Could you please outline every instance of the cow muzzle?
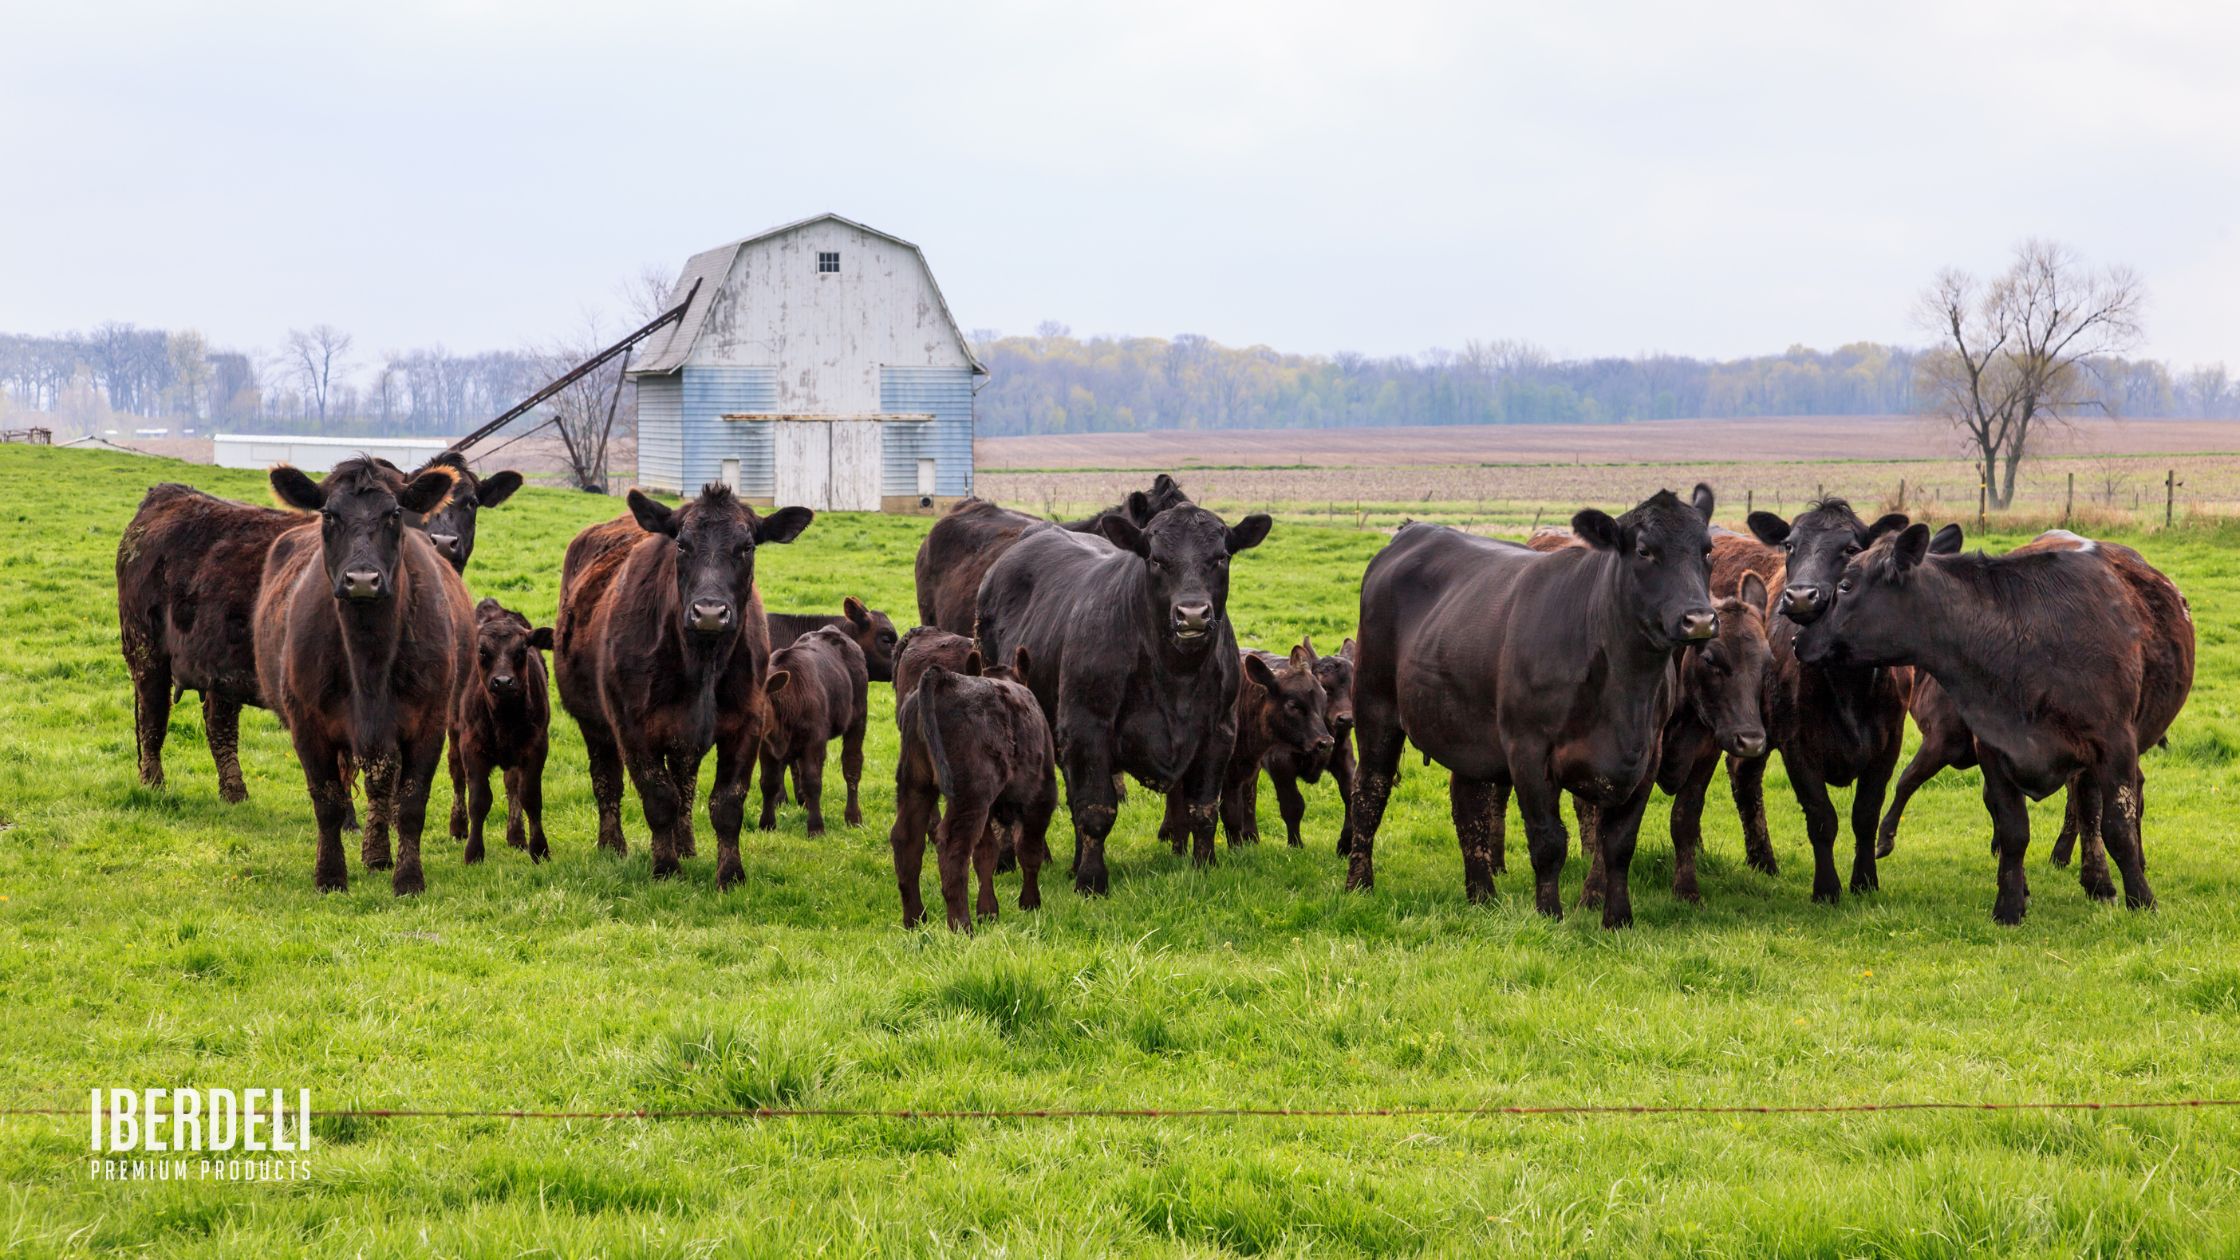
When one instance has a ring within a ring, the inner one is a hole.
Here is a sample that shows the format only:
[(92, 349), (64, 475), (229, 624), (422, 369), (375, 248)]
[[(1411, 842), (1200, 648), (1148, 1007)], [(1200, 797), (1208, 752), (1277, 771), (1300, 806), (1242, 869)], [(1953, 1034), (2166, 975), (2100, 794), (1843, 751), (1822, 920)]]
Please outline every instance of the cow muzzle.
[(1760, 731), (1737, 733), (1730, 742), (1728, 751), (1739, 757), (1750, 759), (1757, 758), (1766, 752), (1768, 741), (1764, 732)]
[(1707, 608), (1686, 612), (1679, 618), (1677, 639), (1687, 642), (1701, 642), (1715, 637), (1718, 631), (1718, 622), (1716, 614)]
[(338, 598), (354, 601), (367, 601), (380, 599), (386, 592), (386, 584), (379, 570), (365, 568), (356, 568), (345, 571), (335, 590)]
[(452, 533), (431, 533), (427, 535), (438, 551), (447, 558), (456, 559), (460, 553), (460, 536)]
[(695, 601), (691, 606), (687, 627), (695, 633), (710, 634), (722, 632), (731, 626), (734, 616), (731, 604), (719, 601)]
[(1792, 621), (1802, 625), (1809, 625), (1825, 612), (1828, 604), (1826, 590), (1816, 585), (1790, 585), (1785, 588), (1779, 601), (1778, 610)]
[(1211, 632), (1213, 624), (1212, 606), (1207, 602), (1175, 605), (1170, 614), (1170, 629), (1174, 637), (1180, 642), (1196, 642), (1205, 639)]

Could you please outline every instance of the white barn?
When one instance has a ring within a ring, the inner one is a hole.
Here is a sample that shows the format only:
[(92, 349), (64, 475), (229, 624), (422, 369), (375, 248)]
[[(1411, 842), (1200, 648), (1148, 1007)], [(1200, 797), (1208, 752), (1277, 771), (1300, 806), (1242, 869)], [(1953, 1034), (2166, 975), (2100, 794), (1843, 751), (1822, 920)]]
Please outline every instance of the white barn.
[(751, 501), (834, 510), (911, 510), (933, 507), (973, 492), (973, 394), (986, 369), (977, 361), (917, 246), (833, 213), (772, 229), (696, 254), (685, 265), (668, 303), (681, 303), (696, 281), (700, 286), (682, 320), (647, 338), (629, 371), (638, 391), (637, 483), (649, 489), (691, 494), (705, 483), (723, 482)]

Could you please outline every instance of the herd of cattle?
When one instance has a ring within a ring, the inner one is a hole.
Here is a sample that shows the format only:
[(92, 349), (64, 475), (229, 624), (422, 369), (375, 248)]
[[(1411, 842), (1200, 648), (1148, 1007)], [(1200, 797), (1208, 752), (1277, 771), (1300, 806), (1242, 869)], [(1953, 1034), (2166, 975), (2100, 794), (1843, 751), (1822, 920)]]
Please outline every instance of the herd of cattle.
[[(2141, 842), (2141, 751), (2162, 741), (2192, 686), (2195, 635), (2183, 596), (2132, 549), (2054, 531), (2005, 556), (1961, 555), (1961, 534), (1822, 500), (1792, 520), (1753, 511), (1742, 534), (1712, 525), (1713, 492), (1657, 493), (1617, 519), (1591, 508), (1522, 546), (1418, 522), (1404, 525), (1362, 576), (1358, 635), (1334, 654), (1240, 651), (1227, 612), (1231, 561), (1270, 533), (1265, 514), (1228, 524), (1164, 475), (1111, 510), (1058, 523), (969, 499), (936, 521), (915, 559), (920, 626), (907, 634), (851, 596), (837, 617), (765, 613), (754, 581), (757, 549), (797, 539), (814, 515), (796, 506), (761, 515), (720, 485), (673, 509), (633, 490), (628, 515), (584, 529), (566, 548), (556, 624), (544, 628), (464, 587), (478, 514), (520, 487), (516, 472), (479, 477), (452, 454), (411, 472), (361, 457), (317, 480), (284, 465), (270, 475), (286, 511), (235, 503), (169, 483), (151, 489), (121, 541), (116, 565), (123, 649), (134, 682), (140, 778), (159, 787), (171, 704), (198, 691), (224, 800), (244, 799), (236, 736), (242, 705), (271, 708), (293, 739), (317, 820), (316, 887), (347, 886), (341, 832), (358, 826), (353, 784), (366, 783), (360, 859), (404, 895), (424, 888), (419, 844), (431, 785), (448, 744), (453, 836), (480, 862), (492, 771), (504, 772), (508, 843), (546, 857), (541, 801), (552, 680), (586, 744), (601, 846), (621, 854), (624, 777), (641, 800), (656, 877), (695, 853), (694, 791), (711, 748), (718, 886), (744, 878), (738, 842), (756, 765), (766, 829), (789, 787), (819, 833), (827, 746), (840, 741), (848, 824), (857, 826), (869, 682), (893, 681), (901, 736), (891, 841), (906, 925), (921, 922), (920, 864), (933, 842), (949, 925), (995, 915), (994, 874), (1015, 861), (1033, 910), (1063, 769), (1077, 890), (1107, 891), (1106, 846), (1129, 777), (1167, 799), (1160, 838), (1210, 864), (1217, 821), (1232, 845), (1257, 841), (1257, 781), (1272, 778), (1290, 844), (1301, 845), (1302, 784), (1330, 773), (1346, 806), (1338, 844), (1351, 890), (1373, 885), (1375, 841), (1406, 743), (1445, 769), (1468, 898), (1483, 901), (1503, 871), (1509, 798), (1522, 814), (1538, 910), (1560, 918), (1568, 793), (1589, 867), (1580, 896), (1612, 928), (1631, 923), (1628, 871), (1651, 790), (1670, 793), (1675, 897), (1695, 902), (1704, 793), (1723, 758), (1752, 867), (1776, 870), (1762, 799), (1766, 759), (1777, 749), (1806, 820), (1816, 901), (1840, 898), (1832, 787), (1853, 787), (1851, 891), (1871, 891), (1912, 791), (1945, 766), (1980, 765), (1998, 868), (1996, 921), (2018, 923), (2026, 910), (2027, 799), (2068, 790), (2058, 864), (2080, 846), (2087, 894), (2113, 900), (2112, 859), (2130, 907), (2152, 906)], [(1883, 814), (1909, 711), (1924, 737)]]

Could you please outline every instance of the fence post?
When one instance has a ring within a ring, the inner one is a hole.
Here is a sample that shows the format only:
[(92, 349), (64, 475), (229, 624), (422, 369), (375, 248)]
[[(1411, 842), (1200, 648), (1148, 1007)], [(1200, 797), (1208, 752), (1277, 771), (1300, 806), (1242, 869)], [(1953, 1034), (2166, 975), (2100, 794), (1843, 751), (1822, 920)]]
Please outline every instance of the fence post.
[(2178, 484), (2175, 480), (2175, 471), (2173, 467), (2166, 474), (2166, 502), (2165, 525), (2167, 529), (2174, 524), (2174, 491)]
[(1978, 533), (1980, 534), (1986, 531), (1986, 525), (1988, 494), (1988, 480), (1979, 481), (1979, 498)]
[(2073, 471), (2067, 474), (2067, 497), (2064, 515), (2064, 526), (2071, 524), (2073, 517), (2075, 481), (2075, 475)]
[(1746, 517), (1754, 508), (1754, 488), (1746, 489)]
[(1898, 511), (1902, 512), (1906, 511), (1907, 497), (1907, 482), (1905, 478), (1901, 478), (1898, 493), (1898, 501), (1896, 507)]

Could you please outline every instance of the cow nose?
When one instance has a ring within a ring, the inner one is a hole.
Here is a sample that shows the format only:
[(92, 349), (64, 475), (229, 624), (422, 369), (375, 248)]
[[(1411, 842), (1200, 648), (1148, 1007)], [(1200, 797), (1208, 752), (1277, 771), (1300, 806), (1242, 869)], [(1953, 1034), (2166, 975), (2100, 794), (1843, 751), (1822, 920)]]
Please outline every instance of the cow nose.
[(491, 682), (492, 686), (499, 689), (510, 689), (516, 681), (511, 674), (500, 674), (492, 677)]
[(430, 533), (429, 538), (439, 549), (447, 553), (455, 553), (458, 549), (459, 535), (444, 533)]
[(1174, 610), (1174, 621), (1178, 628), (1189, 630), (1204, 630), (1211, 618), (1211, 606), (1207, 603), (1193, 603), (1176, 606)]
[(690, 628), (699, 632), (714, 632), (727, 628), (732, 619), (732, 610), (729, 604), (721, 602), (695, 601), (691, 608)]
[(370, 569), (352, 569), (345, 572), (343, 579), (343, 593), (345, 597), (354, 600), (362, 600), (378, 598), (382, 592), (382, 578), (379, 571)]
[(1699, 641), (1709, 639), (1716, 635), (1718, 627), (1717, 617), (1714, 612), (1706, 609), (1691, 611), (1683, 615), (1680, 621), (1681, 639), (1689, 641)]
[(1755, 758), (1765, 753), (1767, 742), (1764, 733), (1751, 733), (1736, 736), (1734, 752), (1745, 758)]
[(1785, 588), (1781, 601), (1781, 611), (1791, 619), (1800, 623), (1807, 623), (1818, 616), (1825, 608), (1825, 591), (1816, 585), (1791, 585)]
[(1334, 747), (1334, 740), (1327, 735), (1316, 740), (1313, 746), (1313, 751), (1319, 755), (1329, 753)]

